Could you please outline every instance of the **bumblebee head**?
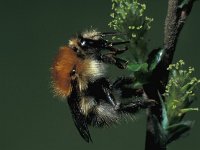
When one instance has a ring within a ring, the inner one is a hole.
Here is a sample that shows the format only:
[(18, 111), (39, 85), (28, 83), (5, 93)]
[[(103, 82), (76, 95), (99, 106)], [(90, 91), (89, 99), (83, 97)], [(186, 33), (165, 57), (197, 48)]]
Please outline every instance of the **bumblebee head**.
[(88, 51), (90, 49), (95, 49), (99, 48), (99, 44), (98, 44), (102, 39), (102, 35), (101, 33), (96, 31), (97, 30), (88, 30), (80, 34), (75, 38), (71, 39), (69, 42), (69, 47), (70, 47), (75, 50), (78, 54), (81, 51)]
[[(69, 42), (69, 46), (73, 49), (78, 53), (85, 54), (98, 54), (102, 49), (116, 52), (119, 51), (118, 49), (113, 46), (129, 43), (129, 41), (117, 42), (111, 42), (105, 39), (105, 37), (110, 36), (116, 35), (120, 35), (123, 33), (109, 32), (102, 33), (95, 30), (88, 30), (80, 34), (75, 38), (70, 40)], [(123, 52), (124, 51), (128, 48), (124, 47), (125, 50), (122, 49)]]

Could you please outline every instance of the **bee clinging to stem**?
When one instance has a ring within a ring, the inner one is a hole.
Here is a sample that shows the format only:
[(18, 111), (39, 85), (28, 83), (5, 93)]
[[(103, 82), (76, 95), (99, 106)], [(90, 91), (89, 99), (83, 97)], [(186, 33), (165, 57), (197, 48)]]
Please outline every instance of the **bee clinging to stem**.
[(124, 114), (131, 114), (136, 113), (139, 109), (148, 107), (153, 102), (145, 99), (139, 100), (133, 100), (128, 103), (122, 102), (121, 100), (117, 99), (114, 91), (119, 91), (126, 94), (121, 94), (121, 98), (126, 97), (132, 97), (136, 95), (140, 95), (141, 96), (143, 92), (133, 89), (131, 93), (127, 94), (125, 87), (133, 83), (134, 82), (133, 78), (129, 77), (122, 77), (118, 79), (112, 84), (105, 76), (105, 64), (112, 64), (116, 66), (121, 69), (126, 69), (127, 61), (116, 56), (126, 51), (128, 47), (119, 48), (115, 47), (118, 45), (122, 45), (130, 42), (127, 41), (121, 42), (111, 42), (104, 39), (105, 37), (120, 34), (113, 32), (102, 33), (95, 30), (90, 30), (85, 32), (70, 40), (68, 45), (61, 47), (55, 59), (51, 69), (52, 71), (52, 81), (55, 94), (60, 96), (67, 100), (68, 103), (71, 110), (73, 120), (80, 134), (87, 142), (92, 141), (91, 138), (88, 127), (88, 125), (99, 127), (106, 125), (109, 125), (113, 123), (117, 123)]

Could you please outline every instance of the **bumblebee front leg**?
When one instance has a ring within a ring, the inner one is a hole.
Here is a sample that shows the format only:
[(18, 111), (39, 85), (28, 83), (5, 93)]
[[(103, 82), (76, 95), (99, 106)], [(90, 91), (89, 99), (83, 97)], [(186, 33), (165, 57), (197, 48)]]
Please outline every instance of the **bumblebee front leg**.
[(100, 58), (103, 62), (113, 64), (117, 66), (117, 67), (121, 69), (125, 69), (128, 63), (129, 62), (120, 58), (116, 57), (114, 51), (113, 53), (111, 52), (109, 53), (105, 53), (107, 54), (100, 55)]
[(105, 49), (112, 51), (110, 52), (114, 52), (115, 55), (120, 54), (121, 54), (129, 49), (126, 47), (120, 49), (118, 48), (112, 47), (115, 45), (124, 44), (128, 42), (115, 42), (111, 43), (113, 42), (109, 43), (109, 45), (105, 47), (107, 48)]

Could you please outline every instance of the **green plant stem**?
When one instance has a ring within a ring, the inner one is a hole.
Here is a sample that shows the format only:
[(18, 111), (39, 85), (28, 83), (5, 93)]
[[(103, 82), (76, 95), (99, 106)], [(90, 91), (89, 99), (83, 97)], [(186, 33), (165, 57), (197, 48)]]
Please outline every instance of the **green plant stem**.
[[(148, 114), (147, 122), (146, 141), (145, 150), (166, 150), (167, 148), (167, 137), (165, 137), (164, 133), (157, 133), (162, 131), (162, 120), (163, 122), (162, 114), (162, 110), (163, 110), (160, 99), (159, 94), (163, 94), (168, 81), (169, 75), (167, 68), (172, 62), (177, 43), (178, 39), (178, 38), (187, 18), (189, 15), (191, 11), (193, 4), (195, 0), (190, 0), (180, 8), (180, 0), (168, 0), (168, 9), (166, 18), (165, 22), (164, 35), (164, 47), (165, 51), (164, 55), (162, 59), (153, 72), (152, 76), (149, 83), (145, 85), (144, 84), (144, 89), (149, 99), (154, 99), (157, 103), (157, 105), (150, 108), (149, 107)], [(158, 127), (154, 127), (156, 126), (155, 122), (158, 122)], [(156, 129), (161, 128), (161, 131)]]

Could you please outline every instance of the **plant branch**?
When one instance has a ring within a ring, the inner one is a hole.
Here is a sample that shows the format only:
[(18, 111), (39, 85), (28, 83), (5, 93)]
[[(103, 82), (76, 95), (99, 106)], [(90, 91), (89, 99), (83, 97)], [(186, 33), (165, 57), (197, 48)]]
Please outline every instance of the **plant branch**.
[[(166, 70), (166, 69), (172, 62), (175, 50), (180, 33), (191, 11), (195, 0), (188, 0), (188, 2), (187, 3), (181, 2), (184, 4), (180, 4), (179, 1), (181, 0), (169, 0), (168, 3), (168, 10), (165, 22), (164, 35), (164, 44), (165, 54), (163, 58), (162, 65), (165, 68), (161, 68)], [(168, 74), (163, 74), (163, 78), (162, 81), (164, 81), (164, 85), (163, 86), (165, 87), (167, 83), (169, 74), (167, 73)]]
[(145, 91), (149, 99), (153, 99), (157, 101), (157, 105), (150, 108), (149, 107), (148, 114), (147, 124), (146, 139), (146, 145), (145, 150), (166, 150), (167, 142), (167, 138), (165, 135), (164, 130), (162, 124), (163, 119), (162, 116), (164, 108), (163, 109), (162, 101), (159, 95), (164, 93), (166, 85), (167, 85), (169, 76), (169, 72), (167, 69), (168, 67), (172, 62), (178, 39), (178, 38), (187, 18), (192, 10), (193, 4), (195, 0), (182, 0), (181, 4), (180, 5), (180, 0), (169, 0), (168, 3), (168, 9), (166, 18), (165, 22), (164, 35), (164, 53), (160, 62), (154, 70), (151, 77), (150, 82), (144, 86)]

